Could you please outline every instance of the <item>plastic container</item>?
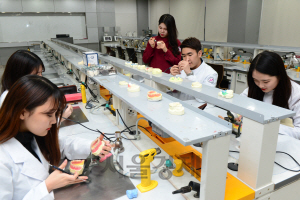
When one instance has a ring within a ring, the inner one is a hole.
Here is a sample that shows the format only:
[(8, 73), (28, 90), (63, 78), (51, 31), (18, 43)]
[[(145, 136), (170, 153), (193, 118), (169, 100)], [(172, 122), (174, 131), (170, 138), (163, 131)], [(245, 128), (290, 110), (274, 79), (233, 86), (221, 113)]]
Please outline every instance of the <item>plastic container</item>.
[(129, 199), (137, 198), (138, 192), (138, 190), (136, 189), (132, 189), (134, 190), (128, 190), (127, 189), (126, 194)]

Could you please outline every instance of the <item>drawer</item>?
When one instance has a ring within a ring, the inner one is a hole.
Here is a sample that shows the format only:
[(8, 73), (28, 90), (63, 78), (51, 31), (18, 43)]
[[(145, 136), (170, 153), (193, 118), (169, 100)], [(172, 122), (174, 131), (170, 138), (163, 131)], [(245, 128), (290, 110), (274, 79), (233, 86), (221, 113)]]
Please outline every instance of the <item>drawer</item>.
[(247, 83), (247, 74), (243, 73), (237, 73), (237, 77), (236, 80), (238, 82)]

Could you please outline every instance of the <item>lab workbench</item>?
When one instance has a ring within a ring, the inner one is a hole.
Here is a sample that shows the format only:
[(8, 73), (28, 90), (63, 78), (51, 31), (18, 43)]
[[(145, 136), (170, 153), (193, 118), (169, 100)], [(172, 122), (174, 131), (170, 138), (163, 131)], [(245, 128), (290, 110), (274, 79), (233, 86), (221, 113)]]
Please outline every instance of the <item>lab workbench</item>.
[[(122, 60), (108, 56), (100, 56), (100, 61), (105, 61), (112, 64), (118, 68), (132, 72), (133, 74), (137, 74), (149, 79), (153, 87), (157, 83), (182, 91), (226, 109), (234, 111), (245, 116), (244, 125), (244, 133), (241, 139), (240, 160), (239, 158), (240, 167), (239, 171), (235, 176), (239, 179), (245, 182), (255, 190), (255, 197), (264, 199), (263, 195), (266, 195), (272, 191), (278, 186), (285, 186), (297, 178), (298, 174), (290, 174), (286, 171), (284, 176), (281, 174), (282, 179), (275, 178), (270, 169), (269, 171), (263, 170), (274, 166), (274, 161), (272, 157), (275, 153), (277, 138), (273, 133), (277, 131), (276, 127), (280, 125), (278, 120), (294, 115), (290, 111), (245, 98), (235, 94), (233, 99), (225, 99), (217, 97), (218, 89), (214, 88), (206, 88), (205, 86), (199, 91), (192, 90), (190, 86), (191, 82), (184, 81), (180, 84), (172, 83), (168, 81), (170, 75), (164, 74), (157, 76), (144, 72), (139, 71), (125, 66)], [(119, 98), (132, 106), (146, 116), (151, 120), (156, 117), (148, 112), (144, 102), (144, 107), (138, 104), (134, 105), (135, 98), (145, 98), (141, 96), (146, 96), (146, 91), (154, 89), (121, 75), (106, 77), (91, 77), (93, 80), (106, 87)], [(198, 139), (194, 138), (191, 142), (186, 141), (177, 131), (173, 132), (171, 127), (161, 122), (157, 123), (171, 135), (186, 145), (191, 144), (196, 141), (205, 141), (202, 149), (203, 157), (202, 164), (212, 164), (209, 160), (205, 160), (208, 152), (213, 153), (209, 156), (215, 155), (215, 159), (225, 155), (219, 155), (221, 150), (216, 153), (208, 151), (210, 144), (204, 140), (217, 141), (206, 136), (202, 135)], [(141, 94), (131, 94), (127, 92), (126, 88), (121, 88), (118, 84), (118, 80), (127, 80), (141, 86)], [(63, 58), (67, 50), (54, 43), (47, 41), (46, 44), (59, 53)], [(201, 185), (204, 187), (208, 180), (205, 174), (219, 176), (217, 171), (211, 172), (203, 167)], [(74, 55), (67, 58), (77, 70), (82, 66), (77, 65), (81, 57), (75, 53)], [(257, 172), (266, 174), (264, 180), (260, 179)], [(170, 97), (163, 93), (163, 99), (174, 101)], [(196, 113), (197, 111), (182, 102), (187, 108)], [(247, 169), (250, 163), (254, 170)], [(257, 132), (252, 132), (256, 129), (253, 127), (260, 127)], [(199, 112), (198, 114), (208, 118), (205, 114)], [(267, 183), (264, 187), (256, 184)], [(259, 143), (251, 148), (250, 144)], [(272, 184), (266, 181), (274, 179)], [(253, 183), (253, 178), (256, 179), (257, 183)], [(250, 152), (255, 149), (259, 149), (259, 152), (256, 151)], [(216, 120), (217, 124), (223, 123)], [(274, 148), (274, 153), (269, 150)], [(203, 193), (210, 193), (207, 190)], [(293, 188), (291, 187), (283, 187), (286, 188)], [(190, 114), (189, 110), (187, 113)]]
[[(127, 178), (119, 176), (117, 172), (113, 170), (110, 164), (108, 168), (106, 162), (102, 165), (94, 167), (91, 172), (92, 182), (88, 184), (75, 185), (55, 191), (55, 199), (98, 199), (100, 198), (124, 200), (128, 199), (124, 192), (135, 188), (132, 186), (135, 186), (140, 183), (140, 179), (130, 179), (131, 184), (126, 181)], [(171, 192), (188, 184), (189, 181), (197, 181), (193, 176), (189, 175), (187, 171), (183, 169), (184, 171), (184, 176), (180, 177), (176, 177), (172, 176), (170, 179), (166, 180), (161, 179), (158, 175), (158, 173), (152, 175), (152, 179), (158, 181), (158, 187), (146, 193), (138, 193), (138, 199), (163, 199), (194, 199), (193, 192), (182, 195), (178, 194), (174, 196)], [(159, 147), (149, 138), (142, 134), (141, 136), (141, 140), (135, 141), (122, 140), (126, 151), (121, 155), (123, 161), (122, 165), (125, 171), (136, 170), (137, 164), (132, 161), (132, 157), (139, 154), (139, 152), (147, 149)], [(83, 104), (79, 103), (78, 105), (90, 121), (83, 124), (89, 128), (98, 129), (105, 133), (112, 133), (120, 130), (115, 124), (115, 118), (108, 112), (103, 111), (103, 109), (97, 111), (92, 114), (89, 110), (85, 109)], [(85, 139), (93, 139), (99, 136), (99, 134), (88, 130), (79, 125), (73, 125), (60, 129), (60, 134), (67, 137), (77, 137)], [(283, 150), (289, 153), (299, 160), (299, 156), (295, 152), (293, 148), (299, 149), (299, 141), (288, 137), (280, 136), (278, 142), (277, 150), (281, 150), (285, 146), (289, 146)], [(280, 171), (273, 175), (273, 181), (276, 185), (274, 186), (279, 188), (281, 183), (291, 178), (297, 180), (300, 174), (294, 172)], [(161, 165), (162, 160), (170, 159), (170, 156), (162, 150), (162, 153), (157, 156), (158, 158), (154, 159), (152, 167)], [(205, 112), (215, 115), (226, 115), (225, 111), (216, 107), (205, 109)], [(231, 150), (237, 150), (235, 147), (239, 145), (234, 138), (231, 138)], [(237, 158), (236, 154), (228, 157), (228, 162), (237, 162)], [(275, 160), (281, 164), (289, 160), (284, 157), (280, 163), (280, 156), (278, 153)], [(228, 169), (228, 172), (237, 177), (236, 173)], [(202, 152), (202, 148), (194, 147), (198, 151)], [(286, 167), (293, 166), (290, 162)], [(300, 168), (294, 166), (294, 171)], [(127, 134), (126, 134), (129, 139), (133, 137)], [(157, 194), (162, 194), (158, 196)]]
[[(56, 190), (54, 193), (56, 199), (70, 200), (77, 199), (112, 199), (125, 200), (129, 198), (126, 195), (126, 190), (131, 190), (136, 188), (134, 187), (142, 181), (139, 179), (130, 179), (121, 175), (114, 169), (111, 158), (102, 163), (98, 166), (94, 166), (91, 170), (89, 177), (91, 178), (91, 183), (85, 183), (74, 185)], [(180, 195), (173, 195), (171, 192), (187, 184), (190, 180), (197, 181), (196, 179), (192, 177), (185, 171), (185, 177), (172, 177), (166, 180), (160, 178), (159, 173), (152, 174), (151, 179), (158, 181), (158, 187), (148, 192), (144, 193), (138, 192), (138, 197), (135, 199), (151, 199), (158, 194), (161, 195), (155, 199), (172, 199), (177, 200), (188, 199), (192, 199), (192, 194)], [(141, 135), (141, 140), (136, 141), (123, 139), (122, 141), (125, 151), (119, 155), (119, 163), (125, 171), (133, 173), (139, 173), (139, 158), (133, 159), (138, 155), (140, 151), (158, 147), (154, 142), (145, 135)], [(84, 104), (80, 103), (78, 105), (90, 122), (82, 123), (89, 128), (94, 129), (98, 129), (105, 133), (113, 133), (121, 130), (115, 124), (115, 118), (109, 112), (102, 109), (97, 110), (93, 113), (90, 113), (90, 110), (85, 109)], [(92, 140), (99, 136), (99, 134), (86, 129), (79, 125), (72, 125), (60, 129), (60, 133), (61, 137), (74, 137), (81, 138), (85, 140), (89, 139)], [(151, 169), (155, 166), (161, 167), (163, 161), (171, 157), (162, 150), (161, 154), (157, 155), (151, 165)], [(126, 134), (126, 138), (132, 138), (132, 136)]]
[[(185, 93), (208, 102), (214, 105), (216, 105), (240, 114), (253, 120), (258, 121), (265, 123), (268, 121), (272, 121), (285, 118), (290, 117), (292, 112), (288, 110), (271, 105), (242, 96), (236, 95), (231, 99), (225, 99), (218, 96), (219, 89), (203, 85), (201, 89), (195, 89), (191, 88), (191, 81), (185, 80), (181, 83), (173, 83), (168, 80), (172, 77), (172, 75), (164, 73), (158, 75), (154, 75), (150, 73), (129, 67), (125, 66), (125, 61), (114, 57), (108, 56), (102, 56), (100, 53), (100, 60), (110, 63), (115, 66), (123, 69), (132, 73), (161, 84), (180, 91), (184, 91)], [(69, 51), (52, 42), (48, 41), (47, 40), (47, 44), (53, 48), (63, 56), (66, 54), (73, 66), (80, 70), (84, 65), (77, 64), (82, 61), (81, 57)], [(97, 77), (93, 77), (91, 78), (97, 80)], [(250, 106), (245, 108), (245, 105), (252, 105)], [(69, 56), (72, 53), (73, 56)]]
[[(135, 188), (133, 187), (140, 183), (140, 179), (130, 179), (130, 182), (125, 180), (129, 178), (120, 177), (117, 172), (113, 170), (112, 165), (104, 162), (101, 166), (92, 168), (91, 176), (92, 178), (92, 182), (88, 184), (75, 185), (55, 191), (55, 199), (98, 199), (100, 198), (124, 200), (128, 199), (124, 192)], [(184, 171), (184, 176), (180, 177), (173, 176), (166, 180), (161, 179), (158, 174), (152, 174), (152, 179), (158, 181), (158, 187), (146, 193), (138, 193), (138, 199), (164, 199), (194, 199), (193, 192), (182, 195), (178, 194), (174, 196), (171, 192), (188, 184), (189, 181), (197, 181), (193, 176), (189, 175), (187, 171), (183, 169)], [(147, 149), (159, 147), (149, 138), (142, 134), (141, 136), (141, 140), (135, 141), (123, 140), (123, 144), (125, 148), (125, 152), (120, 154), (123, 162), (122, 165), (125, 171), (131, 171), (135, 173), (138, 166), (136, 163), (132, 162), (132, 157), (139, 154), (139, 152)], [(112, 133), (120, 130), (115, 124), (115, 118), (108, 112), (106, 112), (102, 109), (97, 111), (92, 114), (89, 110), (85, 109), (83, 104), (79, 103), (78, 105), (90, 121), (83, 124), (89, 128), (98, 129), (105, 133)], [(99, 134), (88, 130), (79, 125), (73, 125), (60, 129), (60, 134), (67, 137), (77, 137), (85, 139), (93, 139), (99, 136)], [(299, 141), (289, 137), (284, 136), (280, 136), (278, 140), (278, 145), (277, 150), (288, 152), (298, 160), (300, 160), (299, 156), (293, 148), (299, 149), (300, 146)], [(281, 184), (290, 179), (299, 180), (300, 173), (288, 172), (281, 169), (278, 170), (273, 173), (273, 181), (275, 184), (274, 188), (280, 188)], [(162, 150), (162, 151), (152, 163), (151, 168), (155, 166), (161, 166), (161, 161), (163, 160), (170, 159), (170, 156)], [(225, 116), (226, 112), (220, 108), (214, 107), (210, 107), (204, 111), (216, 116), (219, 115)], [(285, 167), (290, 167), (296, 170), (300, 168), (297, 167), (286, 158), (282, 158), (281, 155), (277, 154), (275, 160), (281, 164), (284, 163), (290, 163)], [(231, 141), (230, 149), (234, 151), (239, 144), (232, 136)], [(232, 153), (228, 158), (228, 162), (237, 162), (238, 158), (236, 153), (232, 155)], [(228, 172), (235, 176), (238, 174), (228, 169)], [(198, 151), (202, 152), (202, 148), (194, 147)], [(126, 137), (131, 138), (133, 137), (127, 134)], [(278, 166), (274, 165), (274, 169)], [(159, 196), (156, 194), (162, 194)]]
[[(106, 77), (102, 80), (95, 77), (91, 78), (96, 81), (106, 88), (110, 89), (115, 98), (119, 97), (119, 98), (127, 103), (131, 108), (140, 112), (148, 117), (148, 120), (155, 122), (164, 130), (179, 141), (183, 145), (189, 145), (198, 142), (203, 142), (204, 152), (202, 155), (202, 176), (201, 178), (203, 186), (201, 190), (211, 188), (210, 191), (217, 186), (212, 182), (208, 182), (205, 186), (205, 181), (208, 176), (218, 180), (215, 182), (220, 182), (221, 192), (217, 194), (213, 193), (210, 194), (203, 191), (201, 195), (216, 196), (220, 196), (215, 198), (218, 198), (224, 196), (226, 179), (222, 178), (226, 175), (227, 169), (226, 171), (227, 159), (225, 157), (229, 147), (229, 142), (231, 131), (231, 124), (220, 119), (209, 115), (193, 107), (184, 104), (185, 108), (185, 114), (182, 116), (172, 116), (168, 114), (165, 116), (161, 115), (161, 112), (168, 113), (162, 109), (168, 109), (168, 104), (172, 98), (167, 95), (164, 98), (159, 104), (164, 104), (155, 111), (155, 105), (149, 112), (149, 108), (138, 102), (145, 98), (146, 100), (147, 92), (153, 88), (143, 89), (148, 87), (134, 80), (131, 80), (140, 86), (141, 91), (137, 93), (128, 94), (126, 87), (123, 88), (126, 92), (120, 90), (116, 90), (116, 86), (120, 87), (118, 84), (118, 80), (111, 81), (107, 80), (113, 78), (113, 75), (112, 78)], [(54, 43), (47, 41), (46, 44), (56, 51), (58, 54), (66, 60), (69, 60), (76, 69), (80, 70), (83, 67), (77, 63), (82, 60), (80, 56), (67, 57), (63, 55), (68, 51)], [(188, 126), (185, 125), (195, 119), (202, 124), (193, 123)], [(176, 125), (168, 123), (168, 120), (174, 121)], [(206, 167), (210, 164), (215, 163), (214, 167)], [(157, 120), (158, 115), (161, 117), (162, 121)], [(218, 148), (220, 152), (216, 151), (216, 146)], [(214, 142), (209, 143), (213, 138)], [(217, 172), (220, 175), (214, 176)], [(187, 128), (190, 132), (185, 132)], [(208, 152), (210, 152), (211, 156), (208, 156)], [(117, 75), (118, 78), (123, 75)], [(207, 124), (212, 126), (204, 126)], [(214, 159), (219, 156), (219, 159)], [(144, 94), (143, 97), (140, 93)]]

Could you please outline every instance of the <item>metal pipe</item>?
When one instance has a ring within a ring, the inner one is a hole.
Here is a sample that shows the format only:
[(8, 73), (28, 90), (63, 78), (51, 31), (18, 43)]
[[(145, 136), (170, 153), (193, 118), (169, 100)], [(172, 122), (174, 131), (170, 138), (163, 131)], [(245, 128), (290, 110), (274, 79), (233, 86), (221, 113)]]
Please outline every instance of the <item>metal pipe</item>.
[(139, 141), (140, 137), (138, 134), (138, 122), (142, 119), (147, 120), (145, 121), (149, 121), (145, 118), (143, 117), (139, 117), (141, 118), (137, 119), (136, 124), (136, 136), (135, 137), (137, 141), (138, 139)]

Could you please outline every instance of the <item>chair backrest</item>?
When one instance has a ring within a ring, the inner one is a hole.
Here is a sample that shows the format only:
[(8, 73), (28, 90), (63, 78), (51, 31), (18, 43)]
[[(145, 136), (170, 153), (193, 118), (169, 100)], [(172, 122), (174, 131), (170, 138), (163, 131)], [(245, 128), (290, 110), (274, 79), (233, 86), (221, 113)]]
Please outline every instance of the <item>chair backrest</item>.
[(222, 81), (224, 72), (224, 68), (223, 65), (219, 65), (215, 64), (207, 63), (209, 65), (218, 73), (218, 78), (216, 87), (219, 88), (220, 88), (220, 84)]
[(129, 61), (136, 62), (137, 62), (137, 60), (134, 48), (126, 48), (127, 54), (128, 52)]
[(124, 57), (124, 54), (121, 47), (119, 46), (117, 46), (118, 53), (120, 58), (122, 59), (126, 59)]

